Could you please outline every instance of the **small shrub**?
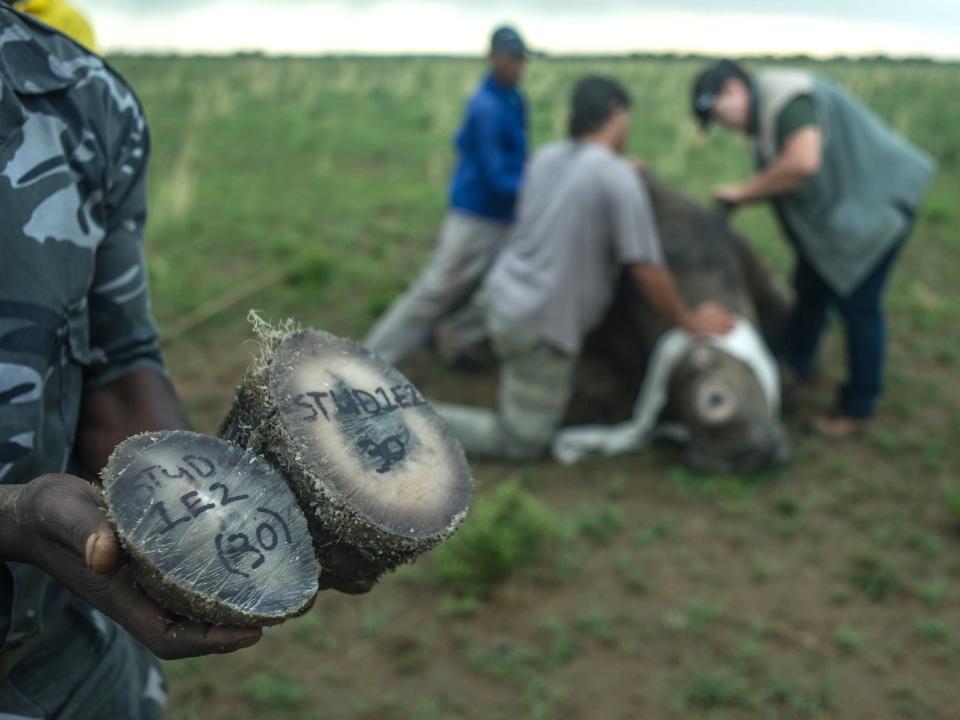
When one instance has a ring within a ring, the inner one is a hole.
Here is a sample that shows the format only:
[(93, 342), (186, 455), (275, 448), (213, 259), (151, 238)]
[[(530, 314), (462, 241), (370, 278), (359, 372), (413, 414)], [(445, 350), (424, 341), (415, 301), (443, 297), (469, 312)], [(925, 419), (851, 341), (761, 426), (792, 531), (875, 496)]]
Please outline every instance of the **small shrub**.
[(787, 496), (781, 496), (773, 503), (773, 510), (779, 516), (786, 519), (791, 519), (796, 518), (803, 513), (803, 507), (801, 503), (794, 498)]
[(948, 580), (940, 578), (936, 578), (921, 583), (917, 586), (916, 591), (917, 596), (926, 604), (931, 607), (940, 607), (949, 599), (951, 592), (951, 585)]
[(440, 720), (449, 719), (449, 713), (445, 711), (440, 700), (434, 697), (425, 697), (420, 699), (416, 707), (410, 715), (410, 720)]
[(712, 710), (718, 708), (747, 708), (751, 706), (751, 699), (746, 686), (742, 679), (727, 672), (695, 673), (682, 693), (680, 699), (680, 707), (702, 710)]
[(624, 496), (629, 484), (629, 476), (622, 473), (617, 473), (611, 477), (607, 484), (606, 490), (608, 498), (612, 500), (619, 500)]
[(603, 613), (594, 613), (580, 616), (576, 621), (576, 626), (579, 631), (598, 640), (604, 645), (609, 647), (616, 644), (616, 635), (613, 629), (609, 616)]
[(944, 484), (944, 495), (949, 509), (958, 522), (960, 522), (960, 483), (955, 482), (948, 482)]
[[(792, 716), (800, 718), (811, 718), (819, 716), (830, 709), (832, 692), (831, 684), (827, 678), (822, 679), (818, 687), (814, 688), (807, 688), (787, 678), (769, 676), (766, 682), (766, 687), (760, 694), (760, 699), (765, 705), (772, 706), (780, 710), (788, 710)], [(776, 712), (778, 717), (782, 716), (780, 712)]]
[(860, 648), (862, 644), (862, 636), (860, 632), (852, 628), (846, 627), (841, 627), (836, 630), (835, 637), (835, 641), (838, 647), (844, 652), (850, 654), (856, 653)]
[(315, 287), (326, 285), (334, 274), (334, 262), (326, 253), (312, 251), (303, 253), (297, 260), (296, 266), (292, 268), (285, 278), (286, 284), (292, 286), (303, 286), (307, 285)]
[(671, 520), (658, 520), (635, 532), (632, 540), (639, 546), (645, 547), (652, 545), (673, 535), (675, 531), (674, 525)]
[(722, 606), (708, 599), (696, 598), (688, 606), (683, 615), (682, 625), (681, 629), (696, 633), (704, 631), (709, 626), (725, 615)]
[(942, 555), (944, 548), (940, 538), (933, 533), (918, 529), (906, 532), (901, 545), (906, 549), (921, 556), (924, 560), (934, 560), (938, 558)]
[(621, 510), (613, 505), (607, 505), (599, 510), (582, 512), (576, 519), (577, 531), (586, 538), (603, 545), (610, 544), (620, 532), (623, 523)]
[(646, 592), (649, 588), (647, 576), (640, 564), (628, 551), (622, 551), (617, 555), (615, 566), (616, 572), (626, 589), (634, 593), (641, 593)]
[(560, 619), (553, 617), (540, 618), (536, 628), (545, 641), (542, 647), (542, 660), (547, 667), (561, 667), (570, 663), (581, 650), (581, 645), (578, 639)]
[(475, 615), (479, 608), (477, 599), (473, 596), (443, 595), (440, 599), (438, 605), (438, 612), (441, 617), (448, 618), (469, 617)]
[(887, 696), (891, 704), (899, 717), (910, 718), (921, 718), (928, 717), (926, 710), (920, 696), (915, 689), (908, 687), (896, 687), (887, 690)]
[(264, 707), (280, 707), (289, 708), (296, 707), (306, 699), (307, 693), (303, 686), (295, 680), (283, 674), (260, 673), (255, 675), (246, 683), (245, 692), (255, 703)]
[(433, 568), (436, 576), (445, 587), (455, 593), (471, 596), (483, 596), (518, 571), (534, 564), (540, 560), (549, 544), (560, 535), (560, 524), (556, 517), (536, 498), (523, 490), (518, 481), (503, 483), (488, 495), (478, 498), (468, 519), (454, 537), (433, 554)]
[(865, 554), (854, 559), (852, 569), (849, 577), (851, 584), (870, 600), (874, 602), (880, 602), (896, 591), (900, 589), (902, 584), (899, 575), (893, 566), (874, 556)]
[(917, 622), (915, 628), (917, 635), (923, 640), (932, 644), (945, 644), (949, 642), (950, 636), (948, 629), (943, 623), (936, 620), (925, 619)]
[(379, 611), (374, 610), (364, 613), (359, 620), (359, 630), (362, 636), (367, 637), (372, 637), (378, 634), (386, 625), (386, 618)]

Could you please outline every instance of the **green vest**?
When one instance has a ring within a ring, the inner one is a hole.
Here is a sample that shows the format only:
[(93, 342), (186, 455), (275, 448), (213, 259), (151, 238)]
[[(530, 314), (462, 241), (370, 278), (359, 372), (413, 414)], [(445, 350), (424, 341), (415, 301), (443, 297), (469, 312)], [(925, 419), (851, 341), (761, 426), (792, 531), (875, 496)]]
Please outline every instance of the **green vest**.
[(812, 95), (824, 141), (821, 169), (802, 186), (777, 200), (781, 216), (807, 259), (831, 288), (844, 297), (854, 291), (904, 234), (909, 223), (907, 212), (916, 212), (936, 170), (934, 160), (898, 135), (865, 105), (828, 80), (807, 72), (777, 69), (758, 72), (755, 78), (758, 124), (755, 144), (758, 166), (764, 169), (777, 159), (777, 122), (781, 113), (791, 101), (803, 94)]

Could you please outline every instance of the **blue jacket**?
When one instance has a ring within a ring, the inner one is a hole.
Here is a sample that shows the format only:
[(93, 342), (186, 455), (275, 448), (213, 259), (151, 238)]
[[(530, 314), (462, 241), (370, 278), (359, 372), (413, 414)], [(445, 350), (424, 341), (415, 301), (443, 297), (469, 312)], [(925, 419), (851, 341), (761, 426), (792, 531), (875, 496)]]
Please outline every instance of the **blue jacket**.
[(486, 219), (503, 222), (513, 222), (517, 195), (520, 188), (527, 154), (527, 126), (525, 100), (517, 90), (503, 87), (490, 74), (479, 87), (468, 104), (466, 118), (454, 141), (459, 153), (459, 161), (451, 183), (451, 207)]

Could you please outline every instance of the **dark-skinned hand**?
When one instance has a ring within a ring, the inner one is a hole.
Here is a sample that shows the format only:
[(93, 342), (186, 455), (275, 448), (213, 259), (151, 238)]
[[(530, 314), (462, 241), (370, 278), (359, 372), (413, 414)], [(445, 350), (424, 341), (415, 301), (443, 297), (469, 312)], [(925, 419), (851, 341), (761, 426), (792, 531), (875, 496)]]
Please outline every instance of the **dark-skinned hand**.
[(20, 486), (4, 488), (9, 494), (0, 505), (5, 508), (2, 558), (35, 564), (93, 607), (114, 620), (159, 658), (169, 660), (219, 653), (230, 653), (256, 644), (261, 638), (261, 630), (226, 628), (200, 623), (173, 616), (156, 604), (137, 584), (118, 540), (106, 519), (97, 489), (82, 479), (68, 475), (46, 475)]

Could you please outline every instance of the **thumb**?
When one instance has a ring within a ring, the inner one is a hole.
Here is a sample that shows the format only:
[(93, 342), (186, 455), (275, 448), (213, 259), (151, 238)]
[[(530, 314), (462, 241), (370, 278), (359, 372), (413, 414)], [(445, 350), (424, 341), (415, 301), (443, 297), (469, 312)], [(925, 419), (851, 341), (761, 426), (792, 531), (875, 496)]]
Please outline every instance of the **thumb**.
[(84, 483), (81, 494), (82, 498), (78, 498), (76, 522), (74, 526), (74, 536), (83, 538), (83, 551), (85, 563), (90, 570), (99, 575), (109, 575), (116, 571), (122, 563), (122, 549), (116, 536), (105, 515), (100, 494), (92, 485)]
[(106, 522), (104, 522), (89, 534), (86, 540), (84, 554), (86, 565), (90, 570), (99, 575), (109, 575), (116, 571), (122, 563), (122, 552), (115, 534)]
[[(100, 494), (91, 484), (79, 478), (67, 475), (51, 475), (36, 479), (27, 486), (30, 491), (29, 509), (34, 521), (37, 541), (45, 537), (56, 547), (72, 555), (82, 557), (87, 568), (98, 574), (111, 574), (122, 563), (122, 554), (119, 542), (109, 524), (100, 503)], [(52, 560), (58, 553), (47, 557)]]

